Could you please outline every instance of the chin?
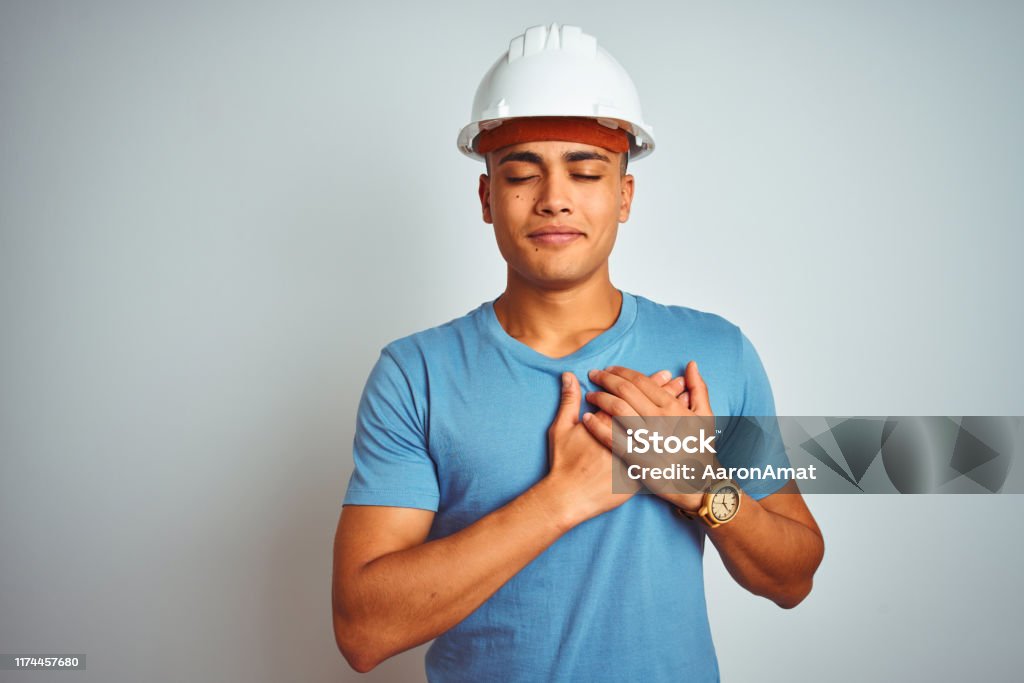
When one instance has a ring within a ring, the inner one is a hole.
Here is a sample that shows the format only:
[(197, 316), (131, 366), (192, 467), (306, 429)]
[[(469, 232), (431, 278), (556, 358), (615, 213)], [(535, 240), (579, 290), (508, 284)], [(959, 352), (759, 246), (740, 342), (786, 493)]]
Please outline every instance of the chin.
[(523, 278), (539, 288), (550, 289), (564, 289), (580, 283), (587, 279), (587, 273), (579, 269), (573, 268), (571, 269), (535, 269), (519, 271)]

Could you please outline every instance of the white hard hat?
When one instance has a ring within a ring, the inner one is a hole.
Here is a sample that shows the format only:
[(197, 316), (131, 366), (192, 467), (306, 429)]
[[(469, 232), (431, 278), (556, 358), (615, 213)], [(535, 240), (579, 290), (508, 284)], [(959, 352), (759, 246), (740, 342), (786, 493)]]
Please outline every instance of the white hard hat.
[(503, 120), (522, 117), (555, 116), (592, 118), (611, 128), (621, 127), (630, 134), (630, 160), (642, 158), (654, 150), (653, 128), (644, 121), (635, 85), (625, 69), (590, 35), (584, 33), (580, 27), (553, 23), (548, 27), (535, 25), (511, 40), (508, 51), (499, 58), (482, 79), (474, 99), (470, 123), (461, 130), (458, 137), (458, 148), (467, 156), (481, 161), (485, 158), (474, 149), (479, 132), (500, 126)]

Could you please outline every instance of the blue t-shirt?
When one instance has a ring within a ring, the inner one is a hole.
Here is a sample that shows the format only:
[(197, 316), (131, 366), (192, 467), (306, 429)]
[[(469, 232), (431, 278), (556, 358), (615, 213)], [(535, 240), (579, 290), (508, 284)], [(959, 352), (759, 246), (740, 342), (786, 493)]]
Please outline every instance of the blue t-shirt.
[[(689, 360), (696, 360), (708, 387), (715, 416), (774, 415), (773, 396), (759, 357), (741, 329), (719, 316), (679, 306), (665, 306), (623, 291), (621, 311), (614, 325), (568, 356), (551, 359), (506, 334), (489, 302), (450, 322), (392, 342), (384, 348), (367, 381), (358, 410), (353, 471), (344, 504), (416, 507), (436, 512), (429, 538), (449, 536), (519, 496), (548, 473), (547, 431), (559, 406), (561, 372), (575, 372), (583, 391), (602, 390), (588, 380), (587, 371), (616, 364), (649, 374), (665, 368), (679, 375)], [(468, 617), (435, 640), (425, 657), (429, 681), (715, 681), (720, 675), (707, 617), (702, 566), (705, 525), (676, 516), (667, 502), (655, 495), (635, 495), (621, 506), (576, 526), (533, 560)], [(760, 480), (742, 484), (746, 493), (757, 500), (779, 489), (784, 481)], [(766, 456), (773, 466), (787, 465), (781, 449)], [(583, 411), (597, 410), (583, 400)]]

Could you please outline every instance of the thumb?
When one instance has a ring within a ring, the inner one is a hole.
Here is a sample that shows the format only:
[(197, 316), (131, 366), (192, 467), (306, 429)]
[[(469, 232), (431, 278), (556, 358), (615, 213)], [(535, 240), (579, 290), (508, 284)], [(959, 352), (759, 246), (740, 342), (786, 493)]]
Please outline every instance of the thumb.
[(580, 390), (576, 376), (570, 372), (566, 372), (561, 375), (562, 384), (559, 408), (551, 427), (557, 430), (569, 428), (578, 423), (580, 406)]

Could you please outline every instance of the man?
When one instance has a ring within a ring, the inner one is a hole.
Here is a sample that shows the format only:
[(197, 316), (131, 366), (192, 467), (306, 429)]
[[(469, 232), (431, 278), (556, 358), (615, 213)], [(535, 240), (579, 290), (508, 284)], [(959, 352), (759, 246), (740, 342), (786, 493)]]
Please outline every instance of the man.
[(775, 415), (771, 392), (758, 356), (740, 329), (718, 316), (650, 301), (612, 286), (607, 263), (619, 224), (628, 220), (635, 183), (625, 164), (653, 150), (650, 127), (644, 124), (632, 82), (619, 65), (579, 28), (554, 25), (528, 29), (483, 79), (474, 104), (474, 121), (460, 134), (460, 149), (488, 165), (478, 187), (484, 221), (492, 225), (500, 252), (508, 265), (506, 291), (459, 319), (388, 344), (371, 373), (360, 403), (354, 447), (355, 466), (336, 535), (333, 592), (335, 634), (340, 649), (353, 668), (365, 672), (395, 654), (435, 638), (425, 661), (430, 681), (700, 681), (719, 678), (703, 591), (702, 556), (705, 535), (715, 544), (730, 574), (747, 589), (789, 609), (806, 597), (824, 550), (820, 532), (793, 482), (745, 482), (719, 518), (709, 513), (710, 494), (614, 490), (611, 482), (624, 463), (611, 451), (613, 416)]

